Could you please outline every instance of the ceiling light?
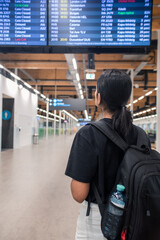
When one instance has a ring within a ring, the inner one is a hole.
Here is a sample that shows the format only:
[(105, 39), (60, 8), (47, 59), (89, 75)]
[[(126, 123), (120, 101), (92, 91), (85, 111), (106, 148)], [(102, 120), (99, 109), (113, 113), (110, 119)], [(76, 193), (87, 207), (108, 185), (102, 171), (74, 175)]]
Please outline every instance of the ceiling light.
[(80, 92), (81, 96), (83, 93), (81, 89)]
[(4, 69), (4, 66), (0, 64), (0, 68)]
[(76, 73), (76, 77), (77, 81), (80, 81), (80, 77), (78, 73)]
[(133, 103), (137, 103), (138, 101), (139, 100), (134, 100)]
[(153, 90), (157, 91), (158, 89), (158, 87), (157, 87)]
[(24, 82), (24, 85), (29, 88), (31, 88), (33, 87), (26, 82)]
[(87, 118), (88, 120), (88, 114), (87, 110), (84, 110), (86, 120)]
[(17, 77), (13, 72), (9, 72), (12, 77), (16, 78)]
[(78, 85), (79, 89), (81, 89), (81, 84), (79, 82)]
[(41, 94), (41, 97), (45, 99), (47, 97), (45, 95)]
[(145, 97), (143, 96), (142, 96), (138, 98), (139, 101), (143, 99)]
[(34, 91), (36, 94), (40, 94), (40, 92), (38, 90), (34, 89)]
[(153, 91), (149, 91), (149, 92), (144, 95), (147, 96), (153, 93)]
[(84, 97), (85, 96), (81, 95), (81, 99), (84, 99)]
[(77, 66), (76, 59), (74, 57), (72, 60), (73, 65), (75, 70), (77, 70)]

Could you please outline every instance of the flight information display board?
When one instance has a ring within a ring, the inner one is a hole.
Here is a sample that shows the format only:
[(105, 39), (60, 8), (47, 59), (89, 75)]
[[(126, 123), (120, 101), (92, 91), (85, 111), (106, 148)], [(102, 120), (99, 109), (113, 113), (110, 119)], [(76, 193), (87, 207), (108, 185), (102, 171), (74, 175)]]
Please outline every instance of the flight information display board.
[(47, 0), (38, 0), (40, 1), (34, 0), (0, 0), (0, 45), (22, 45), (35, 46), (33, 45), (42, 46), (47, 45)]
[(99, 1), (95, 0), (49, 0), (49, 45), (52, 46), (149, 46), (151, 37), (151, 27), (152, 5), (152, 0), (103, 0)]

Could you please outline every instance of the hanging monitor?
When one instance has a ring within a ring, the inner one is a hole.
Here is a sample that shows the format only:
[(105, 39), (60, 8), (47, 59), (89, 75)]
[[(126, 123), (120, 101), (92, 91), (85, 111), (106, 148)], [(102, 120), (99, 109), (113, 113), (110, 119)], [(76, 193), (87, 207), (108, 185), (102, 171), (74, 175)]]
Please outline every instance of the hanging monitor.
[(16, 1), (8, 0), (2, 0), (0, 3), (0, 45), (4, 45), (4, 46), (8, 45), (12, 46), (16, 45), (25, 46), (43, 46), (47, 45), (47, 0), (41, 0), (37, 1), (33, 0), (14, 0)]
[(152, 0), (103, 0), (99, 1), (95, 0), (49, 0), (49, 46), (60, 46), (81, 47), (86, 46), (90, 47), (95, 46), (110, 47), (116, 46), (120, 47), (127, 46), (149, 46), (151, 38), (151, 29), (152, 7)]

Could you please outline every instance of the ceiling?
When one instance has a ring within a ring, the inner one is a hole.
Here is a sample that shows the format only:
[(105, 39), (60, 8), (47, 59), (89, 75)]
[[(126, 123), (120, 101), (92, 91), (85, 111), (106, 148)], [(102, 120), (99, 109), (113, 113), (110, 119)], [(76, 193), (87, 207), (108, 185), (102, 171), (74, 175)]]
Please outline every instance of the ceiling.
[[(37, 88), (40, 92), (49, 97), (55, 97), (55, 93), (57, 98), (78, 98), (77, 92), (73, 80), (69, 79), (68, 69), (69, 69), (65, 54), (56, 54), (52, 53), (48, 54), (44, 53), (39, 54), (31, 53), (0, 53), (0, 58), (1, 62), (6, 68), (10, 69), (14, 72), (16, 68), (19, 74), (17, 75), (34, 87), (37, 86)], [(80, 76), (80, 81), (85, 99), (87, 94), (87, 106), (88, 114), (95, 120), (101, 112), (95, 109), (94, 98), (94, 94), (96, 87), (96, 83), (98, 78), (104, 69), (110, 69), (112, 68), (124, 70), (133, 69), (138, 69), (136, 77), (134, 79), (134, 90), (133, 92), (134, 100), (142, 96), (149, 91), (153, 90), (156, 86), (157, 54), (156, 46), (150, 48), (149, 52), (146, 54), (139, 54), (132, 52), (117, 54), (113, 53), (99, 54), (94, 54), (95, 64), (95, 80), (87, 80), (85, 87), (84, 73), (87, 68), (88, 58), (88, 54), (73, 54), (77, 62), (78, 72)], [(160, 7), (157, 5), (160, 4), (160, 0), (153, 0), (153, 5), (154, 3), (152, 18), (153, 16), (152, 27), (152, 40), (157, 40), (157, 35), (156, 31), (160, 28)], [(149, 103), (148, 107), (156, 106), (156, 91), (153, 91), (153, 93), (134, 104), (134, 112), (137, 112), (146, 109), (146, 102)], [(82, 112), (74, 111), (74, 115), (78, 118), (82, 118), (83, 114)], [(46, 109), (45, 103), (39, 100), (39, 107)], [(149, 112), (151, 115), (155, 110)]]

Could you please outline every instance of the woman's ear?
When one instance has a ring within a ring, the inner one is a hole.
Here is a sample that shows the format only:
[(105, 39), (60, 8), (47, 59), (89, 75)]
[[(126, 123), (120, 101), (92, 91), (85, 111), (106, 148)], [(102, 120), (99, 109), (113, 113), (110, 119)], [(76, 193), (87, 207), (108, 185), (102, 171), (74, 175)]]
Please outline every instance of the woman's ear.
[(98, 107), (101, 103), (101, 97), (99, 92), (98, 94), (96, 89), (95, 94), (95, 105)]
[(101, 103), (101, 96), (99, 92), (97, 95), (97, 99), (98, 107)]

